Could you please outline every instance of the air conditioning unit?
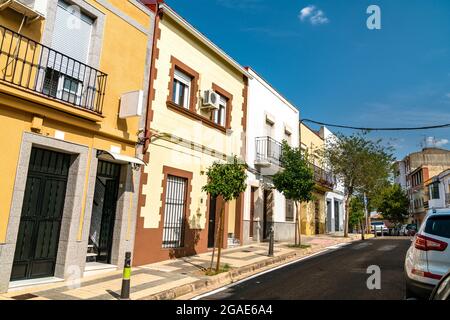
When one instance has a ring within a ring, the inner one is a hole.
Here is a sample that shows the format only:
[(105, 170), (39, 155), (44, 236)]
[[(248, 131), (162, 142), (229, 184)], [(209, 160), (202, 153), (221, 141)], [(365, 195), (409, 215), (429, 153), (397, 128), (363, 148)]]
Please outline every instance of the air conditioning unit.
[(0, 11), (3, 9), (9, 8), (23, 15), (28, 18), (28, 22), (44, 19), (46, 18), (48, 0), (0, 0)]
[(144, 103), (144, 95), (143, 90), (138, 90), (136, 91), (128, 92), (121, 95), (120, 103), (119, 118), (121, 119), (125, 119), (133, 117), (138, 117), (142, 116), (143, 109)]
[(219, 109), (219, 104), (220, 96), (215, 92), (211, 90), (207, 90), (204, 94), (202, 109), (210, 109), (215, 110)]

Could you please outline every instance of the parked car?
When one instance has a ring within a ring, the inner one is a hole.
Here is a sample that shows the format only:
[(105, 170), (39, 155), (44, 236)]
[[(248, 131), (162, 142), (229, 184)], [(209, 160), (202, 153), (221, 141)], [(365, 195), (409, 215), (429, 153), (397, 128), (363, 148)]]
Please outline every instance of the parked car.
[(381, 234), (383, 231), (383, 234), (387, 235), (389, 232), (389, 230), (383, 221), (376, 221), (371, 223), (371, 232), (374, 233), (376, 229), (377, 234)]
[(408, 250), (405, 261), (406, 293), (406, 298), (428, 299), (434, 288), (450, 268), (450, 209), (433, 209), (427, 214), (421, 227), (413, 239), (411, 246)]
[(415, 235), (417, 232), (417, 225), (415, 224), (408, 224), (406, 227), (406, 234), (404, 235), (409, 236), (415, 236)]
[(450, 271), (448, 272), (446, 276), (443, 277), (439, 283), (435, 288), (432, 293), (430, 300), (450, 301)]
[(401, 236), (407, 236), (407, 224), (403, 224), (400, 229), (399, 234)]

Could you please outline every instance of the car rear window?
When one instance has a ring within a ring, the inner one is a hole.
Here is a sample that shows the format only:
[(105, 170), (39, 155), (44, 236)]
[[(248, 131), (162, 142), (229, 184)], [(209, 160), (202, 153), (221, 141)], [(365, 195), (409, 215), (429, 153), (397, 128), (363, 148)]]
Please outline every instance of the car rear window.
[(436, 216), (430, 217), (427, 221), (424, 231), (429, 234), (435, 235), (441, 237), (450, 238), (450, 216), (445, 215), (443, 216)]

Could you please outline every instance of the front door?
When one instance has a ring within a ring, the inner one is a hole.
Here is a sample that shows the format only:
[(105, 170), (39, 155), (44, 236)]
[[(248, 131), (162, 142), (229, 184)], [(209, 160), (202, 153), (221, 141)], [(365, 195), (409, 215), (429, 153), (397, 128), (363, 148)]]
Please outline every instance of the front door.
[(327, 200), (327, 231), (329, 232), (333, 232), (333, 221), (332, 208), (332, 204), (331, 200)]
[(54, 276), (60, 230), (65, 200), (68, 173), (70, 165), (70, 155), (38, 148), (32, 148), (23, 203), (21, 216), (12, 271), (11, 280), (19, 280)]
[(216, 214), (217, 202), (217, 198), (211, 197), (210, 198), (209, 211), (208, 232), (208, 248), (212, 248), (215, 246), (215, 242), (216, 222)]
[(340, 203), (339, 201), (335, 201), (334, 203), (335, 213), (334, 217), (335, 221), (335, 230), (336, 232), (340, 231)]
[(120, 165), (99, 160), (98, 165), (94, 197), (89, 240), (90, 252), (88, 255), (94, 256), (93, 261), (107, 264), (111, 263), (111, 252), (112, 246), (117, 203), (120, 174)]
[(319, 234), (321, 233), (320, 226), (320, 203), (319, 201), (315, 201), (315, 234)]

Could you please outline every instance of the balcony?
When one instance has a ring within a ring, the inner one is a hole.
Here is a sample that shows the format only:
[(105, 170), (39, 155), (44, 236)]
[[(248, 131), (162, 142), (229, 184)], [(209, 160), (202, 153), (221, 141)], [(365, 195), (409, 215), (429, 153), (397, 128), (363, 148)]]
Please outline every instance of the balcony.
[(313, 164), (311, 164), (314, 174), (314, 179), (316, 183), (317, 184), (325, 189), (333, 189), (336, 183), (335, 177), (334, 177), (332, 173), (321, 168)]
[(270, 137), (257, 137), (256, 140), (256, 154), (255, 165), (260, 172), (264, 176), (272, 176), (276, 173), (281, 170), (280, 160), (282, 152), (282, 144)]
[(96, 69), (15, 32), (3, 26), (0, 26), (0, 81), (6, 82), (26, 90), (64, 103), (78, 109), (101, 115), (106, 85), (107, 75)]

